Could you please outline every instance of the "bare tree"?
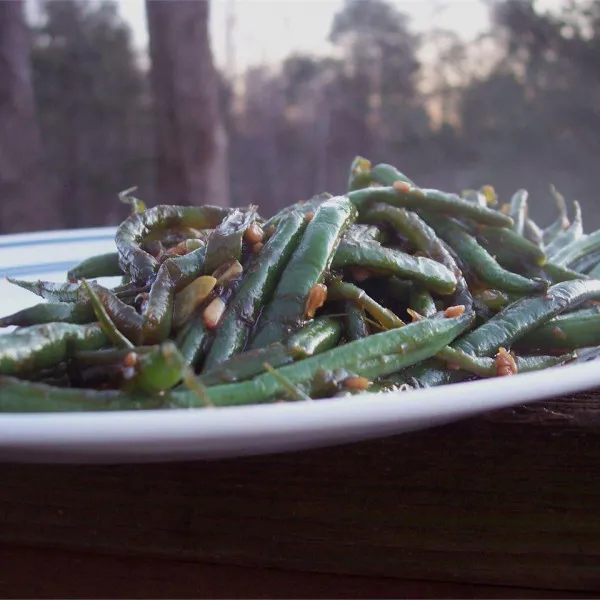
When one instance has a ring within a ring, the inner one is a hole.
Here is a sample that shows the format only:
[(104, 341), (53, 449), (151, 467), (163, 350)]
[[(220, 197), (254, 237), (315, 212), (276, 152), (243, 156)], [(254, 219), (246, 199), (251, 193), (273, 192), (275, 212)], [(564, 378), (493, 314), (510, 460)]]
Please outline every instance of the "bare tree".
[(13, 232), (28, 229), (47, 229), (59, 226), (60, 222), (51, 179), (45, 164), (40, 132), (37, 121), (30, 74), (30, 33), (25, 22), (23, 12), (23, 1), (0, 2), (0, 229), (4, 232)]
[(218, 81), (213, 62), (208, 30), (209, 2), (205, 0), (198, 1), (176, 0), (146, 0), (146, 4), (152, 65), (151, 77), (156, 113), (158, 157), (157, 155), (158, 187), (162, 202), (186, 204), (213, 204), (224, 205), (228, 203), (227, 171), (227, 137), (220, 118), (218, 102)]

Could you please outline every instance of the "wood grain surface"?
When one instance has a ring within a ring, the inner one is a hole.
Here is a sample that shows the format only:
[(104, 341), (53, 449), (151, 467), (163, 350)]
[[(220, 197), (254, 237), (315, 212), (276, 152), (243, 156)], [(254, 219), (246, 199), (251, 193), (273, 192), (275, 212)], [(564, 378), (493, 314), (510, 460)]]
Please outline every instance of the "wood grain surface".
[(5, 548), (31, 546), (133, 557), (137, 560), (165, 559), (242, 567), (400, 579), (600, 593), (600, 403), (594, 394), (584, 394), (530, 407), (498, 412), (460, 423), (371, 442), (305, 452), (231, 460), (148, 465), (94, 466), (0, 465), (0, 540)]

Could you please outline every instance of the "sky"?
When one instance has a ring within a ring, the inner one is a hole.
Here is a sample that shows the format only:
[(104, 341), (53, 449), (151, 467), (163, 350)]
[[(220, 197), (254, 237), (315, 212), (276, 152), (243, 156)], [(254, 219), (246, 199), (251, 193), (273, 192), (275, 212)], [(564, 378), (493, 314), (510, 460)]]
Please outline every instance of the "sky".
[[(224, 67), (226, 62), (226, 25), (228, 13), (234, 15), (235, 21), (233, 37), (235, 49), (235, 69), (241, 71), (249, 66), (276, 62), (293, 52), (326, 54), (329, 49), (327, 38), (333, 17), (343, 7), (343, 0), (213, 0), (211, 4), (211, 19), (210, 28), (213, 50), (218, 66)], [(453, 30), (466, 39), (472, 39), (489, 25), (487, 9), (480, 0), (389, 0), (393, 5), (410, 17), (412, 28), (418, 32), (437, 27)], [(120, 12), (130, 24), (134, 32), (136, 46), (143, 48), (147, 42), (144, 0), (120, 0)]]

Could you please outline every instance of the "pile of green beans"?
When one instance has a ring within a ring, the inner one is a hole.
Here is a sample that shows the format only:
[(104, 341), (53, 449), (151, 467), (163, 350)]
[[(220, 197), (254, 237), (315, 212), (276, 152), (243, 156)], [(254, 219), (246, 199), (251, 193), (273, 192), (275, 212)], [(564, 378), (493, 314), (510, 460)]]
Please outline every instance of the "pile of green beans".
[[(421, 187), (393, 166), (357, 157), (351, 165), (347, 189), (341, 196), (324, 193), (289, 206), (265, 220), (254, 205), (244, 208), (158, 206), (150, 208), (124, 191), (120, 196), (134, 211), (117, 229), (114, 252), (88, 258), (68, 271), (66, 283), (10, 280), (41, 298), (40, 303), (0, 319), (0, 327), (16, 327), (0, 338), (0, 412), (38, 412), (167, 409), (299, 401), (361, 393), (411, 389), (550, 368), (600, 354), (600, 232), (585, 234), (580, 204), (574, 201), (571, 221), (566, 200), (552, 187), (551, 191), (559, 216), (544, 229), (528, 216), (528, 193), (521, 189), (502, 205), (490, 185), (456, 194)], [(121, 277), (117, 287), (103, 286), (102, 277)]]

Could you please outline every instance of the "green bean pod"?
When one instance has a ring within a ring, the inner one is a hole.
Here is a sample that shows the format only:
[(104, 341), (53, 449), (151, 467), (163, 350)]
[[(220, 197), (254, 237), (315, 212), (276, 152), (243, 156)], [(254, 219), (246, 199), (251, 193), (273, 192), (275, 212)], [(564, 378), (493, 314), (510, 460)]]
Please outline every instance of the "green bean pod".
[(477, 356), (489, 356), (496, 353), (500, 347), (509, 347), (514, 343), (524, 337), (531, 331), (545, 323), (555, 316), (582, 303), (587, 300), (600, 298), (600, 281), (594, 280), (583, 281), (575, 280), (556, 284), (549, 288), (546, 295), (522, 299), (511, 304), (492, 318), (486, 323), (466, 335), (453, 346), (458, 349)]
[(192, 367), (197, 368), (207, 354), (209, 346), (212, 340), (212, 335), (204, 324), (204, 320), (202, 312), (195, 314), (193, 318), (177, 333), (175, 340), (176, 345), (186, 364)]
[(239, 209), (234, 209), (216, 228), (209, 239), (206, 247), (205, 268), (206, 272), (210, 274), (223, 264), (229, 263), (235, 260), (241, 261), (242, 255), (243, 238), (246, 231), (257, 218), (256, 208), (252, 206), (248, 209), (243, 211)]
[(321, 205), (308, 225), (298, 247), (293, 254), (285, 268), (277, 285), (272, 299), (263, 312), (249, 348), (253, 349), (266, 346), (274, 342), (281, 341), (288, 335), (301, 327), (305, 319), (307, 302), (314, 286), (322, 282), (325, 273), (330, 265), (341, 238), (356, 217), (356, 210), (346, 197), (339, 197), (328, 200)]
[(339, 269), (351, 266), (362, 266), (383, 273), (417, 281), (426, 288), (441, 294), (450, 294), (455, 291), (457, 281), (455, 275), (440, 263), (429, 258), (413, 256), (403, 252), (382, 246), (373, 242), (357, 242), (342, 240), (338, 247), (333, 260), (332, 268)]
[(299, 212), (305, 215), (316, 212), (323, 203), (333, 198), (332, 194), (328, 193), (321, 193), (312, 197), (306, 201), (301, 201), (286, 207), (281, 210), (267, 221), (264, 226), (264, 230), (267, 232), (269, 228), (276, 227), (284, 220), (285, 220), (292, 211)]
[(207, 205), (201, 206), (181, 206), (159, 205), (143, 212), (132, 215), (122, 222), (118, 228), (115, 237), (121, 268), (132, 277), (133, 281), (137, 283), (145, 283), (152, 279), (158, 269), (159, 264), (155, 257), (143, 250), (141, 246), (147, 239), (151, 239), (163, 234), (170, 229), (184, 228), (207, 229), (214, 229), (230, 214), (231, 209)]
[(347, 187), (349, 192), (350, 191), (366, 188), (371, 184), (371, 164), (369, 160), (360, 156), (356, 156), (351, 164)]
[(289, 364), (298, 359), (307, 357), (303, 351), (286, 347), (282, 344), (276, 343), (267, 347), (243, 352), (232, 357), (210, 369), (205, 370), (199, 377), (199, 381), (207, 386), (211, 386), (248, 380), (265, 372), (264, 364), (267, 363), (276, 368)]
[(478, 243), (476, 239), (464, 230), (461, 226), (452, 220), (428, 213), (423, 215), (426, 221), (435, 229), (436, 233), (450, 245), (458, 255), (472, 270), (480, 280), (499, 290), (524, 294), (533, 294), (543, 292), (547, 286), (545, 282), (532, 280), (503, 269), (483, 247)]
[(501, 256), (505, 256), (507, 264), (512, 265), (527, 262), (541, 266), (545, 265), (547, 258), (546, 253), (538, 246), (537, 246), (511, 229), (503, 228), (482, 227), (477, 230), (477, 240), (492, 254), (496, 255), (498, 262), (501, 262)]
[(587, 309), (582, 309), (555, 317), (539, 327), (535, 328), (518, 342), (518, 348), (528, 350), (542, 351), (550, 353), (561, 352), (592, 346), (600, 346), (600, 305)]
[(563, 266), (577, 270), (582, 270), (572, 265), (587, 255), (594, 255), (600, 251), (600, 230), (588, 235), (583, 235), (579, 238), (555, 253), (553, 257), (553, 262), (559, 266)]
[(70, 283), (84, 278), (89, 279), (102, 277), (121, 276), (123, 272), (120, 265), (118, 253), (113, 252), (94, 256), (84, 260), (67, 272), (67, 279)]
[(85, 349), (90, 350), (100, 348), (108, 343), (108, 339), (98, 324), (82, 325), (62, 323), (48, 323), (28, 327), (0, 336), (0, 375), (18, 375), (56, 366), (71, 355), (73, 351)]
[(528, 193), (525, 189), (520, 189), (512, 196), (509, 206), (509, 216), (514, 220), (513, 230), (520, 236), (524, 236), (524, 231), (528, 208), (527, 206), (528, 198)]
[(185, 255), (172, 257), (165, 260), (163, 264), (168, 271), (174, 284), (175, 293), (180, 291), (205, 272), (206, 247), (201, 247)]
[(371, 168), (371, 179), (382, 186), (393, 186), (394, 183), (398, 181), (407, 183), (413, 187), (417, 187), (415, 183), (402, 173), (396, 168), (388, 164), (380, 163)]
[(89, 323), (95, 320), (94, 311), (89, 303), (80, 304), (61, 302), (59, 303), (40, 303), (7, 316), (0, 319), (0, 327), (16, 326), (21, 327), (25, 327), (33, 325), (57, 322), (76, 324), (82, 324)]
[(159, 269), (157, 276), (150, 289), (148, 301), (142, 316), (142, 335), (143, 343), (149, 345), (160, 343), (167, 339), (171, 331), (174, 297), (174, 284), (167, 267), (163, 264)]
[(345, 334), (348, 341), (353, 341), (370, 336), (370, 332), (368, 324), (366, 320), (365, 310), (361, 307), (349, 301), (344, 302), (345, 324)]
[(525, 220), (524, 233), (523, 231), (524, 237), (534, 244), (544, 250), (543, 231), (530, 217)]
[[(544, 265), (543, 270), (553, 283), (559, 283), (565, 281), (580, 279), (587, 279), (587, 276), (562, 266), (556, 265), (551, 262), (549, 262)], [(592, 276), (590, 272), (590, 277), (595, 278)]]
[(346, 300), (351, 301), (357, 306), (369, 312), (378, 323), (385, 329), (389, 329), (398, 328), (404, 326), (404, 322), (390, 310), (384, 307), (378, 303), (369, 296), (360, 288), (353, 284), (344, 282), (337, 282), (329, 286), (327, 299), (332, 301), (341, 300)]
[(575, 210), (575, 214), (573, 219), (569, 226), (564, 230), (560, 232), (546, 248), (546, 252), (551, 261), (561, 250), (583, 237), (583, 224), (581, 206), (576, 200), (574, 203)]
[(287, 343), (287, 347), (307, 356), (313, 356), (337, 346), (341, 338), (343, 329), (340, 320), (325, 316), (314, 319), (308, 323), (293, 335), (292, 335)]
[(394, 206), (414, 210), (424, 210), (456, 217), (466, 218), (482, 224), (499, 227), (512, 227), (513, 220), (500, 212), (471, 203), (454, 194), (449, 194), (436, 190), (416, 188), (404, 189), (400, 188), (397, 182), (396, 187), (375, 187), (349, 192), (347, 196), (355, 205), (361, 213), (369, 204), (380, 202), (390, 204)]
[(437, 309), (434, 301), (430, 293), (425, 289), (417, 285), (412, 285), (409, 294), (409, 300), (410, 308), (425, 317), (431, 317), (437, 313)]
[(245, 347), (251, 332), (264, 305), (272, 296), (283, 271), (288, 263), (299, 242), (306, 225), (304, 214), (293, 211), (280, 224), (273, 235), (263, 247), (245, 275), (236, 295), (230, 303), (217, 330), (213, 344), (205, 362), (204, 369), (209, 369), (240, 351)]
[(453, 273), (457, 280), (455, 293), (453, 297), (454, 304), (463, 304), (468, 311), (472, 305), (472, 298), (463, 274), (454, 257), (444, 242), (440, 239), (432, 228), (415, 213), (399, 208), (383, 204), (374, 204), (362, 212), (360, 216), (361, 221), (369, 223), (387, 223), (408, 240), (415, 248), (443, 265)]

